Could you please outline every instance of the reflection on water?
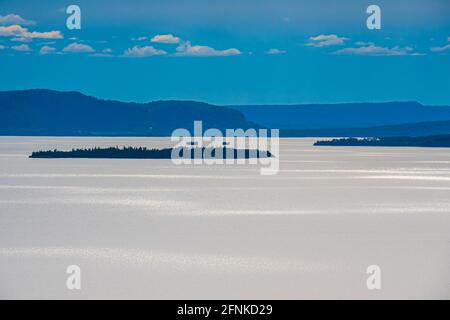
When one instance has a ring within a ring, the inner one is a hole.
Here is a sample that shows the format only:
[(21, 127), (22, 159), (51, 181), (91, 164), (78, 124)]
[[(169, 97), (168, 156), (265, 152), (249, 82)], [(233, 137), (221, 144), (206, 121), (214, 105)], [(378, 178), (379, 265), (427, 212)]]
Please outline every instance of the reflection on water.
[[(168, 160), (31, 159), (27, 157), (32, 151), (58, 148), (64, 150), (86, 147), (127, 146), (167, 147), (170, 143), (167, 139), (142, 138), (50, 138), (1, 137), (0, 145), (0, 298), (276, 298), (450, 298), (449, 278), (450, 254), (450, 151), (445, 149), (337, 147), (312, 147), (313, 139), (281, 139), (280, 173), (274, 176), (260, 176), (258, 166), (245, 165), (223, 166), (175, 166)], [(65, 289), (65, 267), (77, 263), (83, 270), (85, 285), (77, 295)], [(365, 288), (366, 266), (378, 264), (382, 268), (384, 285), (382, 291), (370, 291)]]

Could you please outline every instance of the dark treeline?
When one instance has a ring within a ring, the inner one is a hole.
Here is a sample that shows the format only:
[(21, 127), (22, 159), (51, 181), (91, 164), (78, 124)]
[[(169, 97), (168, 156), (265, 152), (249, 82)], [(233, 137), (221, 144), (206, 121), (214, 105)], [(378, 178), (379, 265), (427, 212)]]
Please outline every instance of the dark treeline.
[(181, 158), (193, 159), (198, 157), (199, 154), (201, 158), (225, 158), (230, 157), (234, 159), (243, 158), (247, 159), (252, 158), (260, 158), (273, 157), (269, 151), (249, 150), (248, 149), (242, 150), (226, 148), (194, 148), (186, 147), (174, 149), (175, 148), (157, 149), (149, 149), (145, 147), (122, 147), (124, 148), (114, 147), (104, 148), (94, 147), (96, 148), (78, 149), (73, 149), (70, 151), (64, 151), (54, 150), (33, 152), (29, 158), (92, 158), (115, 159), (171, 159), (173, 151)]
[(366, 138), (362, 139), (354, 138), (349, 138), (328, 140), (318, 141), (313, 145), (318, 146), (364, 146), (397, 147), (450, 147), (450, 135), (432, 135), (434, 136), (414, 137), (395, 137), (373, 138)]
[(124, 158), (147, 159), (165, 159), (170, 158), (172, 149), (149, 149), (145, 147), (122, 147), (124, 148), (114, 147), (104, 148), (94, 147), (96, 148), (78, 149), (73, 149), (70, 151), (64, 151), (54, 150), (33, 152), (30, 158)]

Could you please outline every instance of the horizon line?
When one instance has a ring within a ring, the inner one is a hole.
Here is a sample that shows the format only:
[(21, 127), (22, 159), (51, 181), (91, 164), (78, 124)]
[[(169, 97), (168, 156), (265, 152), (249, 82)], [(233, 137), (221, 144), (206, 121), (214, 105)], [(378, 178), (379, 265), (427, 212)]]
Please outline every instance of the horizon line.
[(123, 100), (107, 98), (91, 95), (78, 90), (61, 90), (45, 88), (33, 88), (29, 89), (22, 89), (0, 90), (0, 93), (34, 91), (47, 91), (61, 93), (74, 93), (99, 100), (119, 102), (123, 103), (146, 104), (161, 102), (192, 102), (206, 104), (214, 106), (227, 107), (248, 107), (246, 106), (264, 107), (285, 106), (287, 107), (319, 105), (327, 105), (358, 104), (376, 104), (399, 103), (416, 103), (422, 106), (431, 107), (450, 106), (450, 102), (449, 104), (432, 105), (426, 104), (416, 100), (395, 100), (397, 99), (380, 101), (357, 101), (335, 102), (326, 103), (328, 102), (282, 103), (271, 103), (263, 104), (259, 103), (247, 104), (219, 104), (200, 100), (168, 98), (169, 99), (159, 99), (144, 101)]

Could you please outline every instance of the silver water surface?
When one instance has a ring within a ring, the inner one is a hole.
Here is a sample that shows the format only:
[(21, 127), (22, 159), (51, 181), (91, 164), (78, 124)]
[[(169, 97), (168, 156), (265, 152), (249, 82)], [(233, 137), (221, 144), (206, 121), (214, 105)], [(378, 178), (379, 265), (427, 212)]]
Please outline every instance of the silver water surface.
[[(102, 146), (136, 146), (163, 147), (169, 145), (168, 139), (144, 138), (108, 138), (0, 137), (0, 298), (60, 298), (64, 299), (93, 298), (213, 299), (228, 298), (272, 299), (287, 298), (450, 298), (450, 153), (448, 149), (336, 147), (312, 147), (313, 139), (281, 139), (281, 172), (274, 176), (260, 176), (259, 166), (247, 165), (223, 166), (175, 166), (168, 160), (31, 159), (27, 155), (36, 150)], [(82, 270), (82, 290), (69, 292), (65, 286), (67, 265), (79, 265)], [(372, 292), (366, 288), (366, 267), (373, 264), (380, 265), (382, 272), (382, 290)]]

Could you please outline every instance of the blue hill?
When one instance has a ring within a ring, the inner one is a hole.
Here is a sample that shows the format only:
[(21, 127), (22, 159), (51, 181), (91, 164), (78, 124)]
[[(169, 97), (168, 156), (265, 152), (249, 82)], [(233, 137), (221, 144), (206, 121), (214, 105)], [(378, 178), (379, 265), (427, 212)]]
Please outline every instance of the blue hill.
[(103, 100), (81, 94), (77, 92), (61, 92), (41, 89), (35, 90), (12, 91), (0, 92), (0, 134), (7, 135), (117, 135), (167, 136), (171, 134), (174, 129), (185, 128), (191, 131), (195, 120), (202, 120), (205, 128), (217, 128), (222, 130), (228, 128), (242, 128), (255, 127), (256, 125), (247, 121), (241, 112), (233, 109), (192, 101), (161, 101), (146, 103), (126, 103), (117, 101)]
[(332, 128), (316, 129), (294, 130), (281, 130), (281, 136), (288, 137), (385, 137), (408, 136), (412, 137), (432, 135), (449, 134), (450, 132), (450, 121), (432, 121), (428, 122), (423, 122), (383, 126), (378, 126), (363, 128)]
[(240, 106), (225, 107), (192, 101), (159, 101), (147, 103), (129, 103), (100, 99), (75, 92), (61, 92), (42, 89), (0, 92), (0, 135), (16, 135), (131, 136), (168, 136), (176, 128), (185, 128), (191, 131), (195, 120), (203, 121), (204, 128), (217, 128), (222, 130), (230, 128), (280, 128), (282, 136), (298, 137), (315, 136), (353, 137), (420, 136), (450, 133), (450, 106), (424, 106), (416, 102), (362, 103), (306, 105)]
[(294, 105), (290, 106), (282, 105), (254, 106), (234, 106), (233, 108), (240, 111), (249, 119), (269, 128), (292, 129), (303, 130), (307, 129), (344, 128), (358, 128), (378, 126), (384, 126), (413, 123), (450, 120), (450, 106), (424, 106), (416, 102), (387, 102), (385, 103), (356, 103), (336, 104), (326, 105), (322, 104), (312, 105)]

